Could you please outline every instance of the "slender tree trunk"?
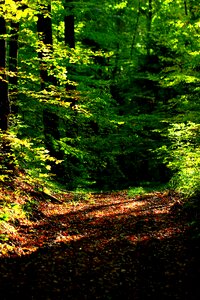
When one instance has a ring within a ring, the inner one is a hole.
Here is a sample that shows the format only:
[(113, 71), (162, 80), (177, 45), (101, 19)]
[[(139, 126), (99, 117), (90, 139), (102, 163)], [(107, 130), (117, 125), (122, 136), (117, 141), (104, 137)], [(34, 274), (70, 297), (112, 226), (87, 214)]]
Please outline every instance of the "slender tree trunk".
[[(75, 49), (75, 19), (72, 11), (73, 9), (73, 5), (72, 1), (66, 0), (65, 1), (65, 8), (66, 14), (64, 19), (65, 29), (65, 37), (64, 35), (65, 45), (68, 47), (72, 49)], [(75, 107), (77, 99), (76, 94), (76, 86), (72, 85), (74, 84), (67, 83), (66, 86), (66, 91), (68, 95), (69, 102), (71, 102), (70, 106), (73, 110)], [(72, 66), (68, 66), (67, 72), (69, 74), (73, 71)]]
[[(112, 73), (112, 79), (115, 80), (118, 75), (120, 71), (120, 52), (121, 44), (119, 38), (116, 43), (116, 52), (114, 60), (114, 67)], [(117, 13), (118, 18), (116, 20), (116, 33), (118, 37), (122, 34), (123, 29), (124, 25), (122, 18), (122, 14), (124, 13), (119, 10)], [(119, 4), (119, 2), (116, 3)]]
[[(40, 13), (38, 16), (37, 29), (39, 36), (40, 40), (43, 44), (43, 46), (48, 48), (50, 55), (52, 54), (53, 48), (52, 26), (51, 15), (51, 1), (49, 1), (48, 5), (40, 5)], [(56, 140), (60, 140), (59, 128), (58, 130), (59, 123), (59, 119), (56, 113), (52, 112), (49, 108), (45, 108), (43, 111), (44, 134), (45, 138), (45, 143), (47, 148), (52, 156), (57, 157), (57, 153), (54, 147), (53, 148), (53, 143), (52, 138)], [(49, 84), (56, 85), (56, 78), (53, 76), (48, 74), (48, 67), (45, 61), (45, 53), (41, 47), (38, 54), (40, 64), (40, 68), (41, 90), (48, 89)]]
[[(6, 37), (5, 39), (6, 32), (6, 24), (5, 20), (3, 16), (0, 16), (0, 92), (1, 90), (0, 99), (0, 129), (4, 131), (8, 130), (8, 118), (10, 111), (10, 106), (8, 94), (8, 85), (6, 75)], [(3, 1), (0, 1), (1, 5)]]
[(72, 12), (73, 8), (73, 3), (71, 1), (67, 0), (65, 0), (65, 9), (67, 12), (67, 14), (64, 19), (65, 27), (65, 45), (69, 46), (71, 48), (75, 48), (75, 21), (74, 16)]
[(148, 58), (150, 56), (151, 44), (151, 33), (152, 17), (152, 0), (149, 0), (148, 3), (148, 9), (147, 24), (147, 40), (146, 44), (147, 54)]
[[(46, 6), (44, 5), (40, 5), (40, 13), (38, 16), (37, 29), (39, 36), (40, 40), (44, 45), (44, 46), (48, 47), (50, 52), (52, 51), (53, 47), (52, 29), (51, 14), (51, 1), (48, 2), (50, 3)], [(45, 57), (45, 52), (41, 48), (38, 53), (38, 55), (40, 63), (40, 72), (41, 86), (42, 90), (46, 88), (49, 82), (50, 83), (54, 83), (53, 80), (52, 76), (49, 76), (48, 73), (47, 65), (44, 59)]]
[(140, 0), (138, 0), (138, 9), (136, 21), (134, 28), (133, 37), (132, 36), (131, 50), (130, 55), (131, 59), (133, 55), (133, 51), (134, 47), (137, 34), (139, 22), (140, 16), (140, 7), (141, 5)]
[(185, 15), (188, 15), (188, 9), (187, 4), (187, 0), (184, 0), (184, 3)]
[[(8, 93), (8, 83), (6, 73), (6, 36), (5, 38), (6, 32), (6, 22), (3, 16), (0, 16), (0, 129), (4, 133), (6, 133), (8, 129), (8, 120), (10, 112), (10, 103)], [(5, 135), (0, 142), (0, 172), (5, 175), (10, 177), (10, 173), (7, 173), (8, 171), (14, 168), (12, 159), (10, 143), (9, 142)], [(4, 4), (4, 1), (0, 1), (0, 4)]]
[(18, 111), (17, 104), (17, 100), (18, 86), (17, 88), (18, 82), (18, 73), (17, 75), (18, 67), (18, 41), (19, 23), (17, 22), (11, 22), (11, 29), (10, 33), (11, 37), (9, 43), (9, 70), (10, 74), (9, 79), (9, 86), (10, 84), (9, 92), (11, 103), (11, 112), (16, 114)]

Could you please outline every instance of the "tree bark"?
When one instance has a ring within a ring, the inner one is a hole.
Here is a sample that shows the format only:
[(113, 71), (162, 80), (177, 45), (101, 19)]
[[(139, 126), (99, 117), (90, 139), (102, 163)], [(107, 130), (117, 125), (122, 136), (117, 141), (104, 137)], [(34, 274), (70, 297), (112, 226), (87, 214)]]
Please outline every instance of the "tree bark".
[[(6, 72), (6, 46), (7, 48), (6, 39), (6, 22), (3, 16), (0, 16), (0, 129), (4, 133), (6, 133), (8, 129), (8, 120), (10, 112), (10, 103), (8, 93), (8, 84)], [(0, 169), (1, 173), (5, 175), (10, 177), (10, 174), (6, 172), (11, 169), (13, 170), (13, 165), (11, 153), (11, 149), (10, 144), (6, 137), (7, 136), (3, 136), (1, 141), (0, 142), (0, 148), (1, 152), (0, 159)], [(0, 4), (4, 4), (4, 1), (0, 1)]]
[(134, 28), (134, 31), (132, 39), (131, 48), (130, 56), (132, 59), (133, 53), (133, 51), (134, 47), (137, 34), (139, 22), (140, 16), (140, 7), (141, 5), (140, 0), (138, 0), (138, 9), (136, 21)]
[[(53, 47), (52, 28), (51, 15), (50, 17), (51, 11), (51, 1), (48, 2), (50, 3), (46, 6), (44, 5), (40, 5), (40, 12), (42, 12), (38, 15), (37, 30), (41, 41), (45, 46), (49, 47), (49, 51), (52, 51)], [(48, 74), (47, 65), (45, 61), (44, 62), (45, 54), (44, 52), (41, 48), (38, 53), (38, 56), (40, 64), (40, 70), (41, 88), (43, 91), (49, 82), (54, 83), (54, 79), (50, 76)]]
[(6, 37), (5, 39), (6, 31), (6, 24), (5, 20), (3, 16), (0, 16), (0, 89), (1, 93), (0, 98), (0, 129), (5, 132), (8, 128), (8, 118), (10, 111), (10, 106), (8, 94), (8, 85), (6, 73)]
[(150, 42), (151, 37), (151, 33), (152, 17), (152, 0), (149, 0), (148, 3), (148, 9), (147, 24), (147, 40), (146, 44), (147, 54), (148, 58), (150, 56), (151, 44), (151, 40)]
[[(73, 8), (73, 4), (71, 1), (67, 0), (65, 0), (65, 4), (64, 5), (66, 13), (65, 17), (64, 18), (64, 24), (65, 32), (64, 30), (65, 37), (64, 35), (65, 45), (72, 49), (75, 49), (75, 23), (74, 16), (72, 12)], [(69, 99), (68, 101), (71, 102), (70, 106), (73, 110), (75, 108), (76, 102), (77, 100), (75, 94), (76, 87), (72, 84), (68, 83), (66, 85), (66, 91), (68, 95)], [(69, 75), (71, 71), (72, 73), (72, 67), (70, 66), (67, 71)]]
[(11, 36), (9, 42), (9, 73), (10, 71), (9, 80), (9, 85), (10, 83), (11, 87), (9, 87), (9, 92), (11, 103), (11, 112), (16, 114), (18, 112), (17, 103), (17, 99), (18, 87), (17, 89), (18, 81), (18, 73), (17, 75), (18, 69), (18, 41), (19, 23), (17, 22), (11, 22), (11, 29), (10, 34)]
[(74, 16), (72, 12), (73, 8), (73, 5), (71, 1), (65, 0), (65, 10), (68, 11), (67, 16), (66, 14), (64, 19), (65, 29), (65, 45), (69, 46), (71, 48), (75, 48), (75, 23)]
[[(40, 13), (38, 16), (37, 29), (39, 36), (40, 40), (44, 45), (44, 46), (49, 48), (50, 54), (51, 56), (53, 49), (52, 24), (51, 17), (51, 1), (49, 1), (48, 5), (40, 5)], [(53, 145), (52, 138), (59, 141), (60, 137), (58, 128), (59, 124), (59, 118), (57, 114), (53, 112), (47, 107), (43, 111), (43, 119), (44, 129), (45, 143), (47, 148), (52, 156), (56, 157), (58, 156)], [(44, 49), (40, 49), (38, 54), (40, 66), (40, 70), (41, 88), (42, 90), (47, 89), (49, 84), (55, 85), (57, 84), (56, 79), (54, 76), (48, 74), (48, 67), (45, 61), (45, 54), (43, 50)]]
[(187, 1), (188, 0), (184, 0), (184, 5), (185, 13), (186, 17), (188, 14)]

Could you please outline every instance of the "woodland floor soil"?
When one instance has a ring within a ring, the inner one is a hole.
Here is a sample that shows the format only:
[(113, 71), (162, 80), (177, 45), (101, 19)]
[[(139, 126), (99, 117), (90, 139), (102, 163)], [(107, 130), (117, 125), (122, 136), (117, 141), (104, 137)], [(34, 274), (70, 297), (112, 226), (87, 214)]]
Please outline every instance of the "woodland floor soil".
[(117, 299), (129, 300), (146, 299), (164, 299), (197, 300), (200, 296), (200, 287), (199, 248), (197, 240), (193, 238), (187, 219), (174, 204), (178, 202), (177, 196), (159, 192), (133, 198), (128, 198), (125, 192), (110, 193), (91, 195), (90, 199), (74, 201), (66, 194), (59, 203), (41, 200), (30, 220), (20, 220), (15, 225), (16, 231), (9, 237), (10, 251), (0, 257), (0, 299), (52, 300)]

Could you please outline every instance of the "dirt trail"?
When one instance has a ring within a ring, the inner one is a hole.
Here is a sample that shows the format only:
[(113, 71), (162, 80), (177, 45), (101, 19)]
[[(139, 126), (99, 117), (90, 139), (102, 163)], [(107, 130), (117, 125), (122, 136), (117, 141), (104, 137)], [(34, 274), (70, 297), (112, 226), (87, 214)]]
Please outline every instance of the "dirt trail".
[(124, 192), (91, 196), (87, 201), (73, 202), (64, 198), (61, 204), (42, 201), (33, 215), (33, 219), (28, 222), (20, 222), (10, 242), (14, 247), (10, 253), (0, 258), (0, 300), (15, 299), (49, 300), (117, 299), (129, 300), (158, 299), (175, 299), (186, 300), (199, 299), (200, 295), (199, 286), (199, 248), (196, 242), (190, 235), (190, 228), (184, 215), (180, 214), (179, 207), (174, 205), (178, 200), (176, 195), (169, 195), (165, 193), (156, 193), (131, 199), (127, 198)]

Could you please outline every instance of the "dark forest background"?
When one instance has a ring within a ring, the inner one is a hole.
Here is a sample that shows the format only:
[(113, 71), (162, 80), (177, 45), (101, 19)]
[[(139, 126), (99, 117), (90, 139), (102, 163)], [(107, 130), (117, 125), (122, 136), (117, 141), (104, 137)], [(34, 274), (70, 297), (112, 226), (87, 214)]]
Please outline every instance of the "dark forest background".
[(165, 183), (187, 196), (198, 195), (200, 188), (199, 181), (200, 148), (199, 143), (200, 113), (200, 46), (200, 10), (198, 0), (130, 0), (126, 1), (108, 0), (95, 1), (91, 0), (69, 1), (65, 0), (27, 1), (4, 1), (0, 0), (0, 149), (1, 168), (0, 181), (5, 182), (10, 180), (17, 170), (22, 170), (28, 181), (35, 180), (39, 185), (46, 186), (58, 185), (70, 190), (81, 188), (108, 189), (119, 189), (141, 184)]

